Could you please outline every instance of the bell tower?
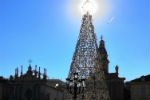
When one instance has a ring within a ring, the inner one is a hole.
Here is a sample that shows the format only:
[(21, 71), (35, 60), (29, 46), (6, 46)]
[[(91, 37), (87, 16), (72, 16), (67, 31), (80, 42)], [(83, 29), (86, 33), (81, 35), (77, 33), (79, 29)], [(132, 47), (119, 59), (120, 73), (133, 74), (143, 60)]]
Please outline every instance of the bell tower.
[(98, 55), (98, 62), (102, 67), (104, 72), (107, 73), (108, 73), (108, 66), (109, 62), (107, 52), (105, 48), (105, 43), (102, 36), (101, 35), (101, 39), (99, 44), (98, 53), (97, 51)]

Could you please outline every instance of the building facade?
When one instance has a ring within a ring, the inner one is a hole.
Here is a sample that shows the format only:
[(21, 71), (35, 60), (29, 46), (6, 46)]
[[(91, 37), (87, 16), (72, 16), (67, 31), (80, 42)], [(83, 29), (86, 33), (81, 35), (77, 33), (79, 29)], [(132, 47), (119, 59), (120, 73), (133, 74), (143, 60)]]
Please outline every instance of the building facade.
[(28, 70), (24, 75), (21, 70), (20, 77), (18, 74), (18, 67), (15, 71), (15, 76), (10, 76), (10, 78), (9, 79), (5, 79), (1, 77), (0, 80), (0, 100), (63, 100), (63, 91), (61, 89), (57, 88), (59, 86), (54, 87), (49, 81), (51, 81), (47, 79), (46, 73), (46, 69), (44, 69), (44, 73), (43, 75), (40, 71), (40, 66), (38, 72), (35, 66), (35, 70), (32, 70), (32, 68), (29, 64)]
[(142, 76), (139, 78), (138, 78), (126, 83), (126, 89), (129, 94), (127, 94), (127, 100), (150, 100), (150, 75), (145, 75), (147, 76)]

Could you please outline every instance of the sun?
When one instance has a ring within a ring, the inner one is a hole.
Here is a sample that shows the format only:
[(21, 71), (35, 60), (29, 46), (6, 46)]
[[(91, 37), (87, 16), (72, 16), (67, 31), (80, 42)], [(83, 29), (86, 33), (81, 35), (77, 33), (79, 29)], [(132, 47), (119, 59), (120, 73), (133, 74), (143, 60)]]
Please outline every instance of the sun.
[(97, 6), (96, 2), (93, 1), (95, 0), (83, 0), (83, 1), (80, 5), (80, 9), (82, 14), (84, 14), (88, 13), (92, 15), (94, 15), (95, 14), (97, 10)]
[(111, 5), (110, 0), (69, 0), (69, 2), (67, 4), (66, 9), (68, 10), (66, 10), (69, 17), (70, 18), (72, 19), (70, 20), (74, 20), (74, 18), (78, 20), (82, 18), (85, 13), (86, 15), (87, 11), (91, 16), (92, 14), (92, 18), (95, 20), (99, 20), (103, 21), (103, 18), (104, 20), (106, 16), (110, 13), (111, 9)]

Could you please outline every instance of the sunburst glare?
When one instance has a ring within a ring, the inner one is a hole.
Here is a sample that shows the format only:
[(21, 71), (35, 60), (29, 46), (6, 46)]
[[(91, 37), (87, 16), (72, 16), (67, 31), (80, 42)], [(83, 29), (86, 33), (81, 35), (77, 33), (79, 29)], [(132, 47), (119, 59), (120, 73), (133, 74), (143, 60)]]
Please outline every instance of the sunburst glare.
[(103, 20), (104, 18), (109, 12), (111, 8), (111, 6), (109, 2), (107, 1), (109, 0), (68, 0), (70, 1), (68, 5), (67, 3), (67, 6), (68, 16), (72, 16), (70, 17), (75, 18), (81, 19), (81, 18), (83, 15), (84, 14), (88, 12), (92, 15), (94, 20), (97, 19), (95, 20), (99, 19), (97, 20)]

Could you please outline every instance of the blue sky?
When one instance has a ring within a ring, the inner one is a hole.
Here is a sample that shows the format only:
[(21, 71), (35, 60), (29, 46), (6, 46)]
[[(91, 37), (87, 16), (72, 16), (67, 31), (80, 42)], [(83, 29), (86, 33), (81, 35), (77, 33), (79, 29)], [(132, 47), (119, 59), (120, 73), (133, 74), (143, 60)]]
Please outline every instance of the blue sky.
[[(71, 15), (69, 17), (68, 11), (66, 6), (68, 5), (70, 0), (0, 0), (0, 76), (9, 77), (10, 73), (14, 75), (14, 70), (18, 65), (19, 69), (22, 64), (24, 68), (24, 74), (29, 64), (27, 60), (32, 59), (32, 63), (33, 69), (35, 65), (41, 66), (42, 69), (47, 67), (49, 78), (58, 78), (63, 80), (67, 77), (73, 54), (77, 40), (80, 28), (81, 23), (81, 19), (73, 19)], [(119, 77), (125, 77), (126, 81), (131, 80), (138, 77), (142, 75), (146, 75), (150, 73), (150, 28), (149, 30), (150, 24), (150, 0), (108, 0), (111, 4), (113, 9), (109, 13), (102, 21), (94, 21), (95, 28), (95, 32), (97, 35), (98, 42), (100, 39), (100, 35), (103, 35), (105, 42), (106, 48), (109, 56), (108, 57), (110, 62), (109, 67), (109, 72), (115, 72), (115, 65), (119, 66)], [(109, 24), (106, 23), (114, 16), (114, 20)]]

